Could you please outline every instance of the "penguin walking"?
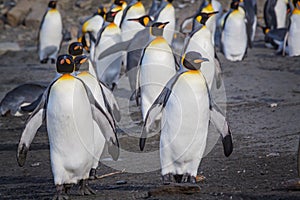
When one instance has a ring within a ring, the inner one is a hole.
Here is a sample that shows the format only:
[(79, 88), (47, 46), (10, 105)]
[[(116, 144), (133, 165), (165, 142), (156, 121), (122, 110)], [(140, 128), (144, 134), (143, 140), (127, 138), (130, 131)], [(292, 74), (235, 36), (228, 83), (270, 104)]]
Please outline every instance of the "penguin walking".
[(207, 21), (216, 14), (217, 14), (217, 12), (205, 13), (200, 12), (197, 16), (197, 24), (199, 20), (199, 25), (197, 25), (195, 29), (189, 35), (186, 39), (185, 42), (184, 47), (183, 54), (185, 54), (190, 51), (200, 52), (199, 53), (203, 56), (210, 60), (209, 61), (202, 64), (201, 70), (205, 77), (209, 87), (211, 89), (214, 81), (221, 81), (217, 78), (220, 77), (221, 70), (219, 67), (219, 63), (217, 59), (215, 57), (215, 48), (212, 41), (213, 36), (211, 31), (206, 25)]
[(209, 120), (209, 97), (208, 88), (206, 84), (205, 79), (200, 70), (201, 63), (209, 60), (202, 57), (199, 53), (191, 51), (184, 55), (181, 63), (184, 68), (179, 72), (165, 85), (163, 90), (152, 105), (147, 113), (142, 134), (140, 140), (140, 149), (143, 150), (145, 145), (147, 135), (150, 126), (153, 122), (158, 114), (162, 113), (161, 123), (165, 125), (161, 128), (160, 148), (161, 173), (164, 185), (175, 181), (174, 176), (177, 175), (183, 176), (179, 182), (186, 183), (196, 183), (196, 179), (197, 171), (201, 161), (206, 145), (206, 140), (208, 132)]
[(163, 37), (167, 40), (169, 45), (172, 45), (172, 41), (173, 41), (176, 23), (175, 10), (174, 6), (172, 4), (173, 0), (162, 0), (157, 10), (153, 15), (152, 17), (154, 17), (154, 21), (159, 22), (169, 22), (164, 29)]
[(119, 80), (120, 73), (122, 64), (122, 53), (120, 52), (114, 54), (102, 59), (97, 59), (102, 52), (113, 45), (121, 42), (122, 41), (120, 28), (114, 23), (114, 18), (118, 11), (120, 11), (121, 7), (116, 7), (106, 14), (105, 18), (108, 23), (103, 26), (98, 35), (95, 48), (95, 55), (94, 53), (96, 71), (98, 79), (104, 83), (113, 91)]
[[(81, 32), (78, 38), (78, 41), (82, 43), (85, 49), (92, 55), (94, 55), (94, 49), (98, 33), (102, 27), (105, 21), (104, 20), (104, 16), (106, 12), (106, 9), (102, 6), (100, 6), (94, 14), (90, 17), (86, 19), (83, 23), (81, 28)], [(93, 61), (93, 56), (91, 56), (91, 60)]]
[[(78, 79), (71, 75), (74, 70), (74, 64), (72, 56), (68, 55), (60, 55), (57, 60), (57, 72), (64, 74), (52, 82), (45, 91), (40, 103), (31, 116), (27, 123), (23, 132), (18, 146), (17, 155), (17, 160), (20, 166), (24, 166), (29, 147), (35, 135), (37, 130), (41, 125), (44, 119), (46, 120), (48, 134), (50, 146), (50, 156), (52, 172), (54, 177), (54, 182), (56, 186), (56, 194), (54, 199), (58, 199), (67, 198), (67, 194), (70, 184), (75, 184), (79, 182), (80, 186), (79, 191), (80, 195), (87, 195), (95, 192), (87, 185), (87, 180), (94, 161), (92, 156), (94, 152), (94, 129), (93, 118), (100, 127), (104, 124), (110, 124), (110, 129), (114, 130), (113, 125), (107, 120), (104, 122), (100, 121), (106, 114), (97, 102), (87, 87)], [(117, 153), (118, 151), (118, 143), (115, 135), (111, 135), (110, 144), (115, 147)]]
[(41, 22), (38, 37), (38, 51), (40, 63), (44, 64), (48, 62), (49, 58), (50, 59), (52, 64), (55, 64), (58, 52), (59, 52), (63, 36), (63, 28), (62, 21), (60, 13), (56, 7), (57, 3), (57, 1), (49, 1), (47, 10), (45, 13)]
[[(154, 38), (143, 50), (140, 62), (140, 66), (137, 75), (137, 91), (141, 90), (140, 91), (141, 99), (141, 109), (143, 117), (143, 120), (145, 120), (146, 115), (150, 107), (162, 90), (167, 81), (176, 73), (175, 59), (171, 48), (166, 40), (162, 37), (163, 35), (164, 28), (169, 22), (155, 22), (150, 28), (150, 34), (156, 37)], [(138, 98), (138, 95), (135, 96)]]
[(231, 61), (239, 61), (243, 60), (246, 54), (248, 45), (248, 38), (246, 24), (246, 18), (244, 9), (242, 9), (239, 5), (239, 0), (233, 0), (231, 4), (231, 9), (226, 15), (224, 19), (222, 30), (221, 42), (222, 50), (225, 56), (225, 58)]

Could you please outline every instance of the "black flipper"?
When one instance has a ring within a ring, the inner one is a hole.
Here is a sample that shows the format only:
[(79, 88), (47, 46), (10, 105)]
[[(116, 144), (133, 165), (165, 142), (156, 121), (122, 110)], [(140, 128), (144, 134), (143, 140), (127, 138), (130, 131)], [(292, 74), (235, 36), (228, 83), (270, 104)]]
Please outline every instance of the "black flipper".
[(142, 132), (139, 143), (140, 148), (141, 152), (144, 149), (147, 137), (147, 135), (149, 132), (151, 124), (154, 122), (157, 115), (161, 113), (162, 110), (165, 106), (171, 94), (172, 90), (173, 87), (180, 76), (181, 75), (185, 72), (183, 71), (175, 74), (168, 82), (160, 94), (156, 99), (148, 111), (146, 115), (145, 122), (144, 121)]
[(26, 106), (22, 106), (21, 109), (22, 111), (27, 112), (32, 112), (39, 104), (43, 96), (43, 94), (41, 94), (37, 99), (30, 104)]

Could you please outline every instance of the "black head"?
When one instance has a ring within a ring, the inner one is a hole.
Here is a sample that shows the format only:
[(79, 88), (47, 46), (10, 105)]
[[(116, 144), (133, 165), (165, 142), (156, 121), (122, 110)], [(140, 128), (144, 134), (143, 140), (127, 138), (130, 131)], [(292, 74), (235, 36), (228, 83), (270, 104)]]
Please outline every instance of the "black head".
[(239, 6), (240, 0), (233, 0), (231, 3), (230, 8), (234, 10), (237, 10)]
[(114, 3), (115, 5), (122, 6), (125, 1), (123, 0), (115, 0)]
[(165, 27), (169, 22), (163, 22), (165, 23), (159, 22), (155, 22), (150, 28), (150, 33), (154, 36), (161, 36), (163, 35), (163, 31)]
[(88, 57), (85, 55), (79, 55), (75, 57), (74, 60), (75, 67), (75, 71), (78, 71), (79, 70), (81, 65), (87, 61)]
[(62, 55), (58, 56), (56, 64), (57, 72), (60, 73), (64, 74), (67, 73), (72, 73), (74, 70), (74, 62), (72, 56), (67, 54)]
[(196, 18), (197, 21), (202, 24), (205, 25), (206, 21), (212, 16), (218, 13), (218, 11), (213, 12), (207, 13), (201, 12), (199, 13)]
[(115, 17), (116, 16), (118, 12), (122, 10), (122, 7), (118, 6), (114, 8), (110, 11), (108, 12), (107, 12), (105, 16), (105, 20), (108, 22), (113, 22)]
[(182, 62), (181, 64), (186, 68), (192, 70), (199, 70), (201, 66), (202, 61), (203, 62), (210, 61), (206, 58), (203, 58), (201, 54), (197, 52), (193, 51), (186, 53), (182, 58)]
[(73, 56), (75, 56), (82, 55), (83, 53), (83, 46), (81, 42), (74, 42), (69, 45), (68, 53)]
[(48, 8), (50, 8), (55, 9), (57, 4), (57, 1), (50, 1), (48, 4)]
[(99, 6), (98, 10), (97, 8), (97, 13), (95, 13), (101, 16), (104, 17), (106, 13), (106, 8), (102, 7), (104, 6)]
[(172, 3), (174, 1), (172, 0), (166, 0), (167, 2)]
[(128, 21), (134, 21), (138, 22), (145, 27), (147, 27), (148, 26), (151, 21), (152, 23), (152, 20), (149, 15), (145, 15), (139, 18), (133, 19), (128, 19)]

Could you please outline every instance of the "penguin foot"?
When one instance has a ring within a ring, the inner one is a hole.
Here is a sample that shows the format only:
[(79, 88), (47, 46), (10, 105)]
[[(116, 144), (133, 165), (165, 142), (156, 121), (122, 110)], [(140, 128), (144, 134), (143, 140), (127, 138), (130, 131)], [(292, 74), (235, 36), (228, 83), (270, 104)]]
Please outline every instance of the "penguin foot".
[(224, 152), (224, 154), (227, 158), (228, 157), (230, 156), (233, 150), (233, 145), (232, 138), (231, 134), (227, 135), (222, 139), (223, 146)]
[(20, 167), (24, 166), (26, 159), (28, 150), (29, 150), (24, 143), (23, 145), (22, 143), (22, 146), (18, 148), (17, 159), (17, 161)]
[(176, 182), (172, 173), (169, 173), (162, 176), (162, 181), (164, 185), (168, 185), (172, 183), (175, 183)]
[(89, 180), (92, 180), (97, 179), (96, 173), (96, 169), (92, 168), (90, 171), (89, 176)]
[(96, 192), (88, 186), (87, 180), (81, 180), (79, 184), (80, 184), (79, 190), (79, 194), (83, 196), (86, 195), (96, 194)]
[(182, 178), (181, 183), (190, 183), (195, 184), (196, 182), (196, 177), (195, 176), (191, 176), (191, 175), (187, 173), (183, 175)]
[(69, 199), (68, 194), (67, 196), (64, 192), (65, 187), (64, 189), (64, 185), (56, 185), (56, 193), (52, 199), (53, 200), (65, 200)]
[(112, 86), (111, 91), (114, 91), (115, 87), (116, 89), (117, 84), (116, 83), (112, 83)]
[(41, 65), (42, 64), (46, 64), (48, 62), (48, 58), (44, 58), (46, 59), (40, 60)]

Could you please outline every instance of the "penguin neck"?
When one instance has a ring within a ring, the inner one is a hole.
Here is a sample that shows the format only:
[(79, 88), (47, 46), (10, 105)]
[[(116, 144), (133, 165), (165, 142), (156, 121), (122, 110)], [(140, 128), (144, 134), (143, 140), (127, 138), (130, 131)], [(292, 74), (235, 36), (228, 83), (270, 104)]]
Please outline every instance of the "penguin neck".
[(300, 8), (299, 10), (296, 6), (292, 13), (294, 15), (300, 15)]
[(66, 79), (70, 79), (75, 78), (69, 73), (64, 73), (66, 74), (62, 74), (62, 76), (60, 78), (61, 80)]
[(55, 8), (49, 8), (49, 11), (47, 11), (53, 13), (51, 12), (55, 12), (59, 11)]

